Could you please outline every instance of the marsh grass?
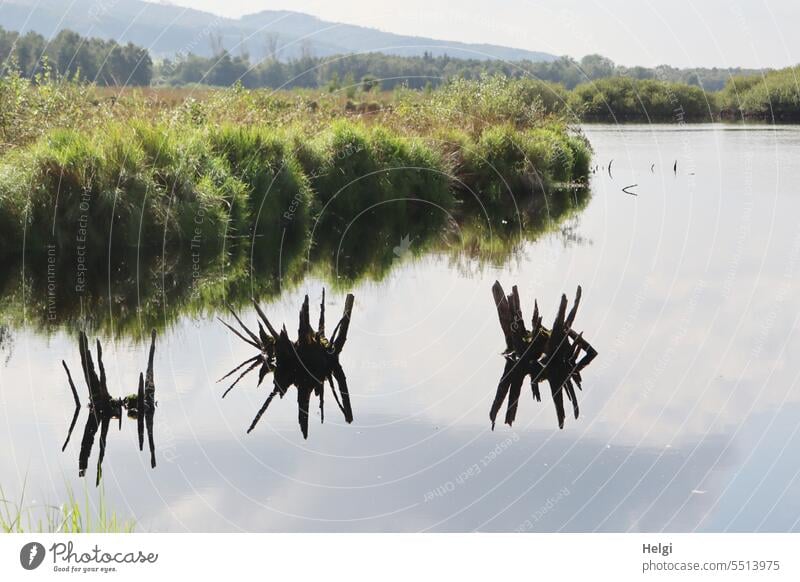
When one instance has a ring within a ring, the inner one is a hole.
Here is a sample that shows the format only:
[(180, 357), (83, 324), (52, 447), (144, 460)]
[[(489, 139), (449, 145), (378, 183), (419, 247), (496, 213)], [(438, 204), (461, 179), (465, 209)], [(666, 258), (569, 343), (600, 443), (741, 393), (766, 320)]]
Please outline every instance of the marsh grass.
[[(263, 126), (178, 127), (114, 122), (93, 133), (59, 129), (27, 148), (7, 154), (0, 162), (0, 223), (6, 226), (0, 255), (18, 254), (23, 228), (28, 249), (42, 249), (49, 243), (62, 249), (87, 248), (99, 255), (127, 247), (152, 248), (202, 243), (204, 256), (219, 255), (226, 239), (250, 239), (254, 257), (267, 256), (279, 246), (290, 251), (302, 248), (312, 218), (322, 220), (324, 228), (337, 228), (373, 206), (395, 199), (395, 221), (428, 220), (430, 213), (417, 214), (420, 204), (401, 208), (404, 200), (423, 200), (443, 209), (452, 208), (463, 185), (489, 206), (547, 191), (557, 184), (586, 180), (589, 152), (586, 141), (559, 125), (520, 130), (508, 125), (486, 128), (473, 143), (465, 134), (452, 141), (450, 152), (438, 150), (436, 138), (404, 135), (391, 128), (342, 118), (310, 136), (297, 130), (276, 130)], [(394, 224), (372, 225), (392, 229)]]
[(91, 505), (88, 490), (82, 503), (77, 500), (71, 489), (68, 489), (68, 497), (66, 502), (58, 506), (27, 502), (25, 484), (17, 500), (9, 500), (0, 486), (0, 530), (6, 533), (130, 533), (134, 531), (136, 525), (134, 521), (120, 519), (114, 511), (109, 510), (103, 489), (101, 486), (96, 506)]
[[(212, 304), (256, 296), (271, 296), (321, 265), (332, 278), (383, 277), (398, 262), (394, 249), (405, 238), (416, 241), (412, 254), (432, 244), (456, 214), (462, 221), (479, 215), (499, 224), (518, 207), (539, 208), (533, 202), (548, 194), (558, 196), (563, 185), (586, 182), (591, 152), (588, 143), (565, 119), (547, 112), (546, 99), (561, 99), (546, 85), (492, 79), (451, 83), (434, 92), (371, 93), (369, 107), (349, 103), (345, 95), (306, 91), (276, 92), (241, 89), (189, 91), (124, 90), (114, 94), (92, 87), (15, 79), (12, 92), (26, 103), (57, 99), (51, 93), (64, 93), (81, 115), (33, 112), (19, 107), (5, 120), (7, 127), (27, 127), (37, 119), (38, 131), (16, 131), (0, 152), (0, 258), (25, 300), (11, 298), (3, 312), (7, 320), (78, 325), (115, 334), (133, 335), (169, 324), (179, 314), (201, 314)], [(83, 280), (75, 270), (78, 264), (86, 271)]]

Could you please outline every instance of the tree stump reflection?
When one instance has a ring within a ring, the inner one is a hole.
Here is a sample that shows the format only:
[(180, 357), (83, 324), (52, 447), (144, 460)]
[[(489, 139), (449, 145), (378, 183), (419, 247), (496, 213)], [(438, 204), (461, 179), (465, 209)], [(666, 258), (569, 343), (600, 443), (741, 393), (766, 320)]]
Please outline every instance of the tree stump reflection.
[[(151, 342), (146, 372), (139, 375), (137, 392), (121, 398), (112, 397), (109, 392), (100, 340), (96, 341), (97, 360), (99, 375), (96, 369), (86, 334), (79, 332), (79, 349), (84, 380), (89, 394), (88, 416), (84, 428), (79, 455), (79, 476), (85, 476), (92, 450), (99, 430), (99, 449), (96, 473), (96, 485), (99, 485), (102, 475), (102, 465), (107, 448), (107, 440), (111, 421), (118, 418), (120, 430), (122, 423), (122, 411), (125, 410), (129, 418), (136, 420), (140, 452), (144, 449), (144, 438), (146, 432), (149, 447), (151, 468), (156, 468), (155, 444), (154, 439), (155, 388), (153, 367), (156, 333), (154, 329), (151, 333)], [(80, 413), (81, 407), (80, 397), (66, 362), (62, 361), (75, 402), (75, 411), (61, 452), (66, 450)]]

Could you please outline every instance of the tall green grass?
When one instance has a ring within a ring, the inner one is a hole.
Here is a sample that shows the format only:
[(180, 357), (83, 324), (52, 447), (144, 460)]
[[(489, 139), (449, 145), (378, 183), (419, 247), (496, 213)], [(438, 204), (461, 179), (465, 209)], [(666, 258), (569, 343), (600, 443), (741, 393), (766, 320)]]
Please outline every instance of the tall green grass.
[(82, 504), (77, 500), (72, 491), (68, 490), (66, 502), (60, 505), (51, 505), (38, 503), (27, 503), (25, 496), (25, 486), (17, 500), (9, 500), (0, 486), (0, 531), (7, 533), (128, 533), (134, 532), (136, 525), (134, 521), (120, 519), (115, 512), (109, 509), (102, 487), (95, 507), (91, 505), (88, 492)]
[(63, 129), (57, 130), (28, 148), (7, 154), (0, 162), (0, 224), (4, 225), (0, 255), (19, 254), (21, 234), (24, 229), (27, 249), (35, 251), (54, 243), (61, 251), (78, 249), (100, 259), (125, 248), (158, 249), (167, 246), (199, 248), (208, 260), (236, 242), (249, 243), (253, 257), (268, 256), (280, 248), (292, 253), (302, 248), (313, 218), (324, 229), (341, 229), (369, 209), (393, 201), (392, 223), (372, 224), (373, 230), (402, 228), (410, 221), (431, 221), (454, 204), (464, 186), (495, 205), (507, 197), (525, 197), (548, 189), (554, 184), (585, 180), (589, 153), (587, 143), (558, 124), (522, 130), (506, 125), (485, 128), (473, 141), (466, 133), (450, 144), (450, 152), (438, 149), (437, 138), (405, 135), (391, 128), (338, 119), (314, 136), (260, 126), (243, 128), (230, 125), (194, 128), (182, 126), (111, 123), (92, 133)]
[(226, 172), (241, 184), (246, 203), (243, 209), (231, 217), (231, 234), (242, 237), (249, 242), (254, 267), (262, 268), (276, 265), (281, 257), (295, 256), (304, 249), (312, 194), (305, 176), (293, 152), (291, 143), (284, 134), (263, 126), (245, 127), (228, 125), (207, 132), (209, 154), (222, 162)]
[(466, 147), (462, 156), (463, 170), (462, 184), (485, 206), (494, 209), (523, 204), (531, 193), (542, 194), (564, 184), (584, 182), (589, 169), (591, 151), (586, 140), (558, 126), (536, 128), (520, 131), (508, 126), (496, 126), (484, 131), (475, 145)]
[[(235, 89), (169, 96), (140, 90), (110, 96), (90, 87), (14, 81), (14, 95), (28, 103), (57, 99), (48, 93), (69, 93), (81, 115), (40, 114), (41, 131), (8, 133), (12, 140), (0, 152), (0, 259), (16, 290), (3, 311), (8, 320), (84, 326), (113, 334), (136, 335), (168, 324), (179, 314), (200, 314), (220, 301), (275, 294), (311, 270), (342, 280), (384, 276), (396, 264), (402, 240), (412, 241), (413, 254), (429, 246), (453, 221), (485, 216), (499, 223), (520, 207), (537, 209), (536, 200), (587, 179), (591, 152), (587, 141), (564, 120), (549, 113), (565, 97), (549, 84), (492, 79), (451, 83), (429, 94), (376, 95), (373, 108), (353, 108), (334, 95), (300, 91), (281, 93)], [(17, 108), (5, 119), (8, 127), (30, 124), (30, 111)]]

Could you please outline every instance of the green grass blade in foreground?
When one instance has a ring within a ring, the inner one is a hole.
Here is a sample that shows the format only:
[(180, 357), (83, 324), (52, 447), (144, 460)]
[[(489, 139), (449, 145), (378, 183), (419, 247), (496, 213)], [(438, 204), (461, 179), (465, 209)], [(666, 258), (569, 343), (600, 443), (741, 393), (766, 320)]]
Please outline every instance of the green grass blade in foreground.
[(100, 486), (97, 506), (93, 508), (87, 489), (83, 506), (76, 498), (71, 489), (67, 489), (67, 501), (61, 505), (33, 504), (26, 504), (24, 485), (17, 501), (7, 499), (3, 487), (0, 487), (0, 530), (5, 533), (130, 533), (134, 531), (136, 523), (132, 520), (120, 520), (115, 511), (109, 510), (103, 488)]

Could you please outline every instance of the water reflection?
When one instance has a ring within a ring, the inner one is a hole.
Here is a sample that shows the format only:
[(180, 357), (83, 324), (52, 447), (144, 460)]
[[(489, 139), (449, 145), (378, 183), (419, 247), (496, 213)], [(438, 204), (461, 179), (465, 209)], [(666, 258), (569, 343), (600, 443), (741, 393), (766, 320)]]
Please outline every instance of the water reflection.
[[(129, 418), (136, 420), (140, 452), (144, 450), (144, 438), (146, 430), (152, 468), (156, 467), (154, 432), (154, 417), (156, 408), (153, 363), (155, 348), (156, 330), (151, 331), (151, 343), (146, 371), (146, 375), (139, 374), (137, 393), (120, 398), (112, 397), (109, 393), (100, 340), (96, 341), (97, 361), (99, 369), (99, 378), (85, 332), (79, 333), (79, 349), (84, 380), (89, 394), (88, 414), (81, 442), (79, 457), (79, 477), (85, 475), (98, 430), (100, 431), (98, 456), (96, 474), (96, 486), (100, 483), (102, 476), (102, 466), (106, 451), (109, 428), (112, 420), (117, 419), (121, 430), (123, 409)], [(66, 450), (80, 414), (81, 404), (78, 392), (67, 364), (62, 361), (75, 402), (75, 409), (65, 442), (62, 447), (62, 452)]]
[[(319, 278), (339, 292), (361, 281), (381, 281), (400, 266), (432, 254), (448, 256), (458, 269), (502, 265), (520, 255), (525, 244), (547, 233), (557, 233), (570, 243), (570, 221), (584, 208), (590, 198), (587, 189), (557, 192), (528, 201), (526, 206), (476, 214), (473, 210), (457, 209), (451, 214), (414, 200), (389, 201), (364, 212), (343, 227), (330, 227), (323, 219), (304, 241), (281, 240), (270, 247), (260, 238), (252, 242), (232, 234), (222, 251), (195, 249), (191, 242), (156, 253), (142, 249), (114, 250), (113, 254), (86, 251), (79, 264), (75, 251), (53, 246), (0, 265), (0, 295), (4, 298), (1, 317), (10, 332), (23, 326), (49, 336), (59, 329), (83, 329), (108, 337), (127, 337), (145, 341), (150, 329), (166, 330), (185, 317), (199, 318), (218, 313), (227, 302), (242, 308), (253, 297), (274, 298), (298, 285), (308, 274)], [(0, 336), (0, 345), (11, 343), (8, 334)], [(585, 244), (585, 240), (573, 239), (572, 243)]]
[(256, 300), (252, 301), (260, 319), (258, 326), (258, 336), (244, 324), (233, 309), (228, 308), (246, 336), (225, 322), (221, 322), (244, 342), (259, 350), (258, 354), (244, 361), (220, 379), (225, 379), (246, 365), (250, 364), (223, 393), (223, 398), (235, 387), (237, 383), (260, 364), (258, 384), (259, 387), (267, 373), (273, 372), (273, 389), (256, 415), (247, 432), (252, 432), (276, 395), (282, 399), (292, 384), (297, 388), (298, 416), (300, 428), (304, 438), (308, 438), (309, 407), (312, 393), (319, 398), (320, 419), (324, 424), (324, 402), (325, 382), (329, 384), (331, 392), (347, 423), (353, 422), (353, 416), (346, 376), (338, 359), (347, 339), (354, 301), (352, 293), (347, 295), (342, 317), (334, 329), (330, 339), (326, 338), (325, 323), (325, 292), (323, 288), (317, 331), (313, 330), (310, 323), (309, 298), (306, 294), (299, 316), (298, 339), (294, 342), (290, 341), (285, 325), (279, 334), (272, 325)]
[(260, 320), (258, 326), (258, 336), (254, 333), (244, 324), (230, 305), (227, 306), (236, 321), (249, 338), (244, 336), (232, 326), (220, 319), (221, 323), (247, 344), (257, 349), (258, 353), (254, 356), (245, 360), (219, 379), (218, 383), (224, 380), (247, 365), (249, 365), (230, 385), (223, 394), (223, 398), (248, 374), (260, 365), (257, 387), (260, 386), (265, 376), (275, 370), (275, 346), (279, 335), (263, 313), (257, 301), (253, 300), (253, 304), (270, 333), (268, 336)]
[(563, 294), (555, 320), (550, 330), (542, 325), (542, 318), (535, 300), (530, 332), (525, 327), (517, 285), (513, 286), (511, 294), (507, 296), (499, 282), (495, 281), (492, 291), (506, 345), (504, 355), (506, 363), (490, 412), (490, 419), (494, 430), (496, 416), (508, 396), (508, 402), (505, 423), (512, 426), (515, 419), (523, 382), (529, 375), (534, 400), (542, 402), (538, 384), (546, 379), (550, 385), (559, 427), (563, 429), (565, 418), (563, 397), (564, 393), (572, 404), (575, 420), (579, 415), (579, 407), (574, 386), (582, 390), (581, 372), (597, 355), (597, 351), (572, 328), (583, 291), (578, 287), (573, 307), (567, 315), (567, 297)]
[[(514, 250), (519, 228), (488, 225), (461, 220), (451, 246), (417, 260), (418, 240), (411, 231), (405, 253), (400, 239), (380, 250), (393, 258), (390, 275), (379, 282), (333, 283), (313, 272), (294, 288), (286, 284), (281, 298), (252, 292), (246, 275), (230, 302), (255, 333), (259, 317), (248, 301), (256, 295), (273, 323), (287, 322), (291, 338), (305, 292), (316, 306), (320, 287), (326, 286), (327, 313), (341, 314), (344, 292), (352, 290), (359, 300), (343, 361), (357, 418), (351, 426), (329, 416), (311, 439), (303, 440), (294, 403), (273, 403), (251, 436), (244, 431), (270, 391), (255, 390), (257, 367), (222, 402), (219, 397), (230, 381), (216, 385), (215, 380), (258, 351), (211, 318), (183, 317), (173, 325), (172, 313), (193, 314), (167, 278), (163, 294), (143, 288), (142, 302), (165, 299), (151, 314), (161, 332), (154, 367), (170, 374), (170, 384), (158, 383), (158, 473), (141, 468), (148, 458), (135, 447), (135, 423), (124, 421), (102, 466), (107, 505), (136, 520), (142, 531), (689, 531), (797, 531), (800, 526), (800, 478), (797, 371), (789, 355), (800, 350), (796, 313), (800, 312), (800, 233), (793, 217), (800, 215), (800, 130), (633, 127), (589, 128), (598, 161), (615, 158), (613, 182), (604, 171), (592, 177), (593, 198), (572, 232), (592, 244), (570, 243), (561, 231), (575, 213), (548, 230), (549, 234)], [(46, 380), (64, 372), (57, 354), (74, 353), (74, 334), (47, 322), (45, 305), (22, 295), (17, 268), (3, 286), (6, 313), (28, 311), (28, 329), (12, 326), (13, 356), (0, 370), (2, 408), (0, 466), (7, 496), (16, 497), (26, 484), (45, 502), (59, 502), (84, 485), (74, 469), (81, 437), (74, 436), (65, 454), (57, 454), (74, 406), (66, 383), (54, 393)], [(579, 282), (585, 292), (575, 325), (602, 353), (583, 373), (587, 390), (579, 392), (581, 417), (559, 432), (550, 402), (535, 406), (524, 397), (512, 429), (500, 426), (492, 433), (486, 417), (505, 363), (496, 307), (488, 292), (495, 281), (519, 282), (528, 332), (535, 295), (542, 315), (555, 316), (563, 290), (571, 301)], [(117, 340), (102, 336), (105, 367), (128, 383), (138, 378), (147, 347), (128, 334)], [(127, 320), (137, 330), (151, 319), (111, 300), (95, 312), (98, 326), (113, 318), (115, 334)], [(209, 291), (219, 283), (202, 267), (198, 295), (213, 310), (224, 310), (223, 299)], [(115, 297), (116, 274), (96, 274), (99, 297)], [(638, 198), (621, 193), (620, 186), (638, 182)], [(46, 299), (45, 274), (40, 274), (38, 293)], [(683, 170), (691, 165), (699, 170), (692, 180)], [(672, 171), (674, 157), (681, 156), (677, 176)], [(159, 283), (157, 260), (152, 284)], [(222, 316), (241, 332), (232, 316)]]

